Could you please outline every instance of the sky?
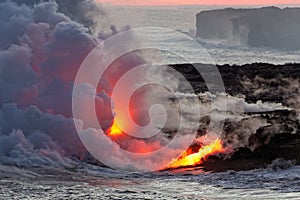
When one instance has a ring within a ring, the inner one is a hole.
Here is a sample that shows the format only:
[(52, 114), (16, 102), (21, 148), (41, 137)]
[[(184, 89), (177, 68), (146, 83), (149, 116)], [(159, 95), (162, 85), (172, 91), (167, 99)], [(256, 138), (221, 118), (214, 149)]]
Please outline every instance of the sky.
[(300, 0), (95, 0), (102, 3), (109, 3), (119, 5), (170, 5), (221, 5), (267, 5), (288, 4), (300, 4)]

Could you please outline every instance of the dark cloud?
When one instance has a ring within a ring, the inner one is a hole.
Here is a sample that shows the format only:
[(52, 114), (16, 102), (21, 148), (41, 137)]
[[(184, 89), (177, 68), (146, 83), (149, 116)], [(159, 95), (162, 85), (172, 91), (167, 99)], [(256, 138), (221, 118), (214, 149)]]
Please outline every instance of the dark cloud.
[[(51, 140), (56, 141), (61, 148), (65, 150), (65, 155), (75, 155), (79, 157), (80, 155), (85, 153), (85, 150), (80, 141), (74, 126), (74, 122), (73, 119), (68, 119), (61, 115), (57, 115), (49, 114), (44, 113), (35, 106), (31, 106), (24, 110), (19, 109), (16, 104), (4, 104), (0, 110), (0, 119), (1, 135), (9, 135), (15, 130), (22, 130), (22, 134), (41, 147), (46, 145), (37, 142), (38, 138), (34, 138), (32, 134), (37, 135), (44, 138), (51, 138)], [(42, 133), (47, 136), (42, 136), (36, 133)]]
[[(83, 25), (89, 29), (89, 32), (94, 33), (98, 30), (98, 26), (102, 26), (102, 29), (107, 23), (106, 13), (99, 3), (97, 3), (93, 0), (55, 0), (56, 4), (54, 5), (52, 0), (10, 0), (19, 5), (26, 5), (30, 7), (38, 6), (34, 13), (36, 22), (38, 22), (46, 20), (54, 22), (67, 17)], [(50, 3), (41, 5), (40, 2), (48, 2)], [(56, 13), (55, 16), (50, 14), (55, 12), (57, 11), (60, 13)], [(7, 0), (0, 0), (0, 2), (4, 2)]]
[(20, 36), (25, 33), (28, 25), (32, 20), (32, 10), (24, 5), (20, 6), (19, 7), (16, 3), (10, 2), (4, 2), (0, 3), (0, 28), (1, 26), (0, 33), (0, 49), (7, 48), (13, 43), (17, 43)]
[[(0, 1), (0, 104), (0, 158), (1, 162), (11, 161), (11, 156), (24, 163), (28, 162), (23, 157), (45, 163), (52, 160), (62, 160), (73, 156), (82, 159), (87, 153), (80, 140), (75, 129), (74, 123), (82, 123), (78, 120), (72, 119), (72, 93), (75, 76), (81, 64), (90, 51), (100, 43), (99, 39), (90, 33), (94, 23), (93, 18), (99, 15), (100, 7), (96, 6), (94, 1), (59, 1), (55, 2), (23, 1)], [(99, 118), (102, 126), (107, 128), (111, 125), (113, 118), (111, 111), (111, 99), (105, 92), (100, 89), (95, 100)]]

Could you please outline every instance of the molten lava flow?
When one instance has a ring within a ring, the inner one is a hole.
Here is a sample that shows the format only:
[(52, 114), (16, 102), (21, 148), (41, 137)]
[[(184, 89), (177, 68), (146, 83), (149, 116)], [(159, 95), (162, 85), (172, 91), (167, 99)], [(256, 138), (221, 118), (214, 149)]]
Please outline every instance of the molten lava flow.
[(113, 123), (113, 124), (109, 130), (108, 131), (108, 135), (111, 136), (117, 136), (122, 134), (122, 131), (119, 127), (115, 119)]
[(197, 153), (188, 154), (188, 150), (179, 158), (170, 164), (167, 168), (176, 168), (188, 166), (193, 166), (197, 164), (201, 164), (206, 157), (213, 154), (219, 153), (224, 151), (222, 143), (220, 139), (218, 139), (208, 145), (204, 146), (199, 149)]

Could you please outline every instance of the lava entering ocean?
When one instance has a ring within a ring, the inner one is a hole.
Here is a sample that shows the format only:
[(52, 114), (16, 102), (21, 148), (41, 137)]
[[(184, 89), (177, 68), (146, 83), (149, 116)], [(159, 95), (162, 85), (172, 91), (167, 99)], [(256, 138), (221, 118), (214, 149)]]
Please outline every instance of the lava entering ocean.
[(115, 119), (111, 127), (109, 128), (108, 133), (109, 136), (117, 136), (122, 134), (122, 131), (119, 127), (116, 120)]
[[(202, 163), (203, 163), (208, 156), (220, 153), (224, 153), (225, 149), (223, 148), (223, 144), (221, 140), (222, 139), (217, 139), (206, 145), (199, 146), (197, 150), (195, 150), (192, 146), (187, 150), (178, 158), (173, 160), (168, 166), (163, 168), (162, 170), (170, 169), (174, 169), (184, 167), (188, 167), (198, 165)], [(110, 129), (108, 129), (107, 135), (112, 138), (116, 138), (120, 137), (123, 133), (121, 129), (119, 127), (115, 119)], [(146, 152), (148, 153), (148, 149)]]
[(223, 147), (222, 141), (220, 139), (216, 139), (216, 140), (207, 145), (203, 146), (202, 145), (196, 153), (191, 153), (191, 148), (184, 152), (182, 156), (177, 159), (173, 161), (172, 161), (170, 165), (165, 168), (168, 169), (173, 169), (182, 167), (193, 166), (200, 164), (210, 155), (211, 155), (224, 152), (225, 151)]

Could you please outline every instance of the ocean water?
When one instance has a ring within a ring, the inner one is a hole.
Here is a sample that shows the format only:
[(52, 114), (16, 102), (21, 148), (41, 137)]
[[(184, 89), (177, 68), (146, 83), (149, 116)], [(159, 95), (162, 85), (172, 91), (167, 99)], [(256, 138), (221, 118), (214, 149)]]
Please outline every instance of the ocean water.
[(0, 189), (1, 199), (117, 199), (164, 199), (168, 200), (175, 199), (203, 199), (207, 200), (220, 199), (299, 199), (300, 193), (300, 167), (296, 166), (283, 170), (275, 170), (271, 168), (237, 172), (231, 171), (219, 173), (204, 173), (199, 171), (175, 173), (169, 172), (143, 173), (127, 173), (100, 167), (92, 166), (79, 166), (75, 169), (71, 170), (58, 168), (28, 168), (26, 169), (10, 167), (9, 169), (2, 166), (0, 174)]
[[(106, 20), (119, 27), (129, 25), (133, 28), (139, 28), (152, 27), (166, 29), (165, 32), (153, 30), (153, 34), (161, 46), (166, 48), (171, 52), (160, 52), (162, 63), (180, 63), (184, 62), (199, 63), (211, 63), (211, 61), (217, 64), (242, 64), (258, 62), (280, 64), (300, 62), (300, 51), (283, 51), (270, 48), (255, 48), (244, 46), (238, 46), (226, 41), (206, 41), (195, 37), (196, 31), (196, 14), (201, 11), (225, 8), (221, 6), (184, 6), (174, 7), (170, 7), (151, 7), (147, 8), (143, 7), (106, 7), (108, 15), (108, 19)], [(190, 41), (187, 37), (198, 42), (201, 48), (207, 51), (210, 57), (209, 59), (206, 54), (197, 53), (199, 47), (190, 45)], [(177, 56), (182, 54), (188, 55), (185, 62)], [(187, 35), (178, 37), (178, 32)]]
[[(300, 166), (291, 166), (286, 169), (275, 169), (271, 166), (264, 169), (237, 172), (231, 171), (219, 173), (205, 173), (200, 169), (176, 172), (129, 173), (88, 164), (78, 160), (73, 160), (55, 155), (51, 159), (41, 158), (37, 155), (27, 159), (25, 153), (20, 156), (16, 150), (7, 158), (1, 154), (0, 177), (0, 199), (134, 199), (218, 199), (300, 199)], [(222, 41), (204, 41), (200, 39), (193, 38), (195, 31), (195, 14), (201, 10), (212, 8), (210, 7), (142, 8), (116, 8), (108, 7), (108, 13), (113, 13), (107, 18), (118, 27), (129, 24), (134, 28), (141, 27), (162, 27), (169, 31), (161, 32), (154, 29), (152, 33), (162, 49), (167, 49), (168, 52), (162, 51), (158, 52), (161, 63), (172, 63), (195, 62), (225, 64), (241, 64), (257, 62), (265, 62), (279, 64), (295, 62), (300, 62), (300, 52), (294, 51), (282, 51), (265, 48), (255, 48), (235, 46)], [(204, 53), (198, 53), (198, 49), (194, 42), (199, 43)], [(184, 59), (177, 57), (184, 54)], [(180, 33), (180, 37), (173, 32)], [(20, 146), (20, 151), (24, 150)]]

